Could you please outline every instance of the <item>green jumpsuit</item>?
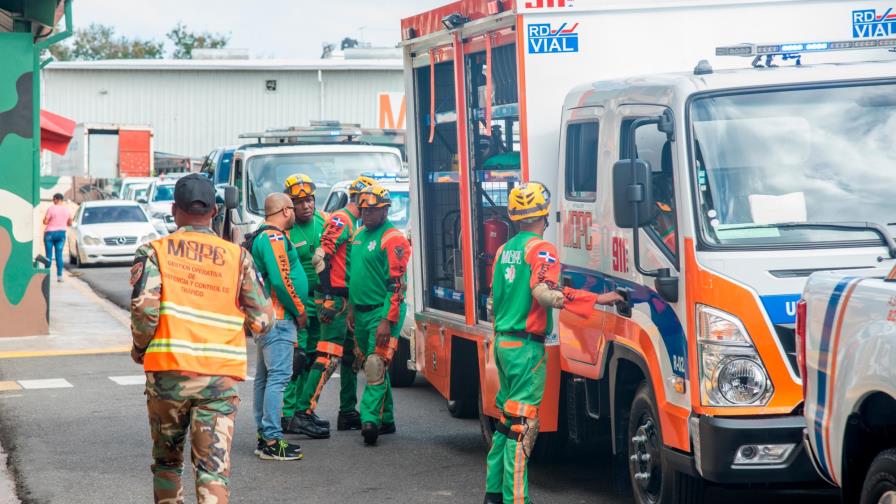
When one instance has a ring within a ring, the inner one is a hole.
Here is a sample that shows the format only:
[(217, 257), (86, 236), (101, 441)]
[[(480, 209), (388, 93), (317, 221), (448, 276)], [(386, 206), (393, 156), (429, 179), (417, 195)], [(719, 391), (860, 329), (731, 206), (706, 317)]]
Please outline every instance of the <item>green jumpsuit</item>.
[(320, 245), (326, 255), (325, 267), (318, 277), (316, 300), (321, 303), (327, 296), (339, 313), (328, 323), (320, 323), (319, 340), (316, 344), (316, 358), (303, 382), (296, 409), (310, 413), (315, 409), (324, 385), (329, 378), (328, 367), (332, 371), (331, 358), (341, 358), (340, 378), (341, 382), (340, 401), (340, 412), (353, 412), (357, 404), (357, 375), (353, 369), (354, 347), (352, 339), (346, 337), (347, 329), (346, 324), (347, 310), (346, 300), (348, 293), (348, 247), (350, 239), (358, 224), (358, 218), (349, 211), (344, 208), (332, 213), (326, 223), (320, 239)]
[[(368, 382), (363, 393), (360, 410), (362, 423), (372, 423), (378, 426), (394, 423), (394, 410), (389, 377), (386, 371), (395, 351), (406, 312), (404, 298), (406, 287), (406, 273), (411, 251), (409, 243), (403, 233), (386, 220), (379, 228), (372, 230), (363, 227), (358, 230), (351, 243), (350, 254), (350, 279), (349, 301), (354, 315), (355, 339), (362, 354), (366, 360), (374, 353), (380, 356), (385, 364), (375, 376), (371, 374), (369, 366), (365, 365)], [(376, 329), (384, 319), (391, 323), (391, 335), (387, 344), (376, 344)]]
[[(301, 264), (308, 280), (308, 297), (309, 301), (306, 305), (308, 320), (306, 327), (298, 333), (298, 346), (304, 350), (309, 364), (313, 358), (320, 333), (320, 324), (313, 299), (314, 291), (318, 284), (318, 276), (312, 264), (312, 258), (315, 251), (320, 245), (321, 237), (327, 218), (326, 214), (316, 210), (311, 220), (305, 223), (297, 222), (288, 232), (288, 237), (298, 253)], [(294, 415), (304, 381), (309, 374), (310, 364), (303, 370), (294, 374), (296, 378), (291, 378), (284, 392), (283, 417), (288, 418)]]
[[(528, 504), (527, 462), (538, 431), (538, 410), (543, 397), (547, 364), (543, 338), (551, 333), (553, 324), (550, 308), (545, 308), (534, 299), (532, 291), (540, 283), (553, 290), (561, 291), (558, 285), (560, 265), (556, 248), (535, 233), (520, 232), (508, 241), (497, 253), (492, 282), (496, 337), (494, 348), (500, 387), (496, 399), (496, 404), (503, 414), (493, 438), (493, 443), (487, 459), (486, 492), (503, 495), (503, 503)], [(597, 301), (597, 294), (564, 287), (564, 307), (578, 314), (587, 314)]]

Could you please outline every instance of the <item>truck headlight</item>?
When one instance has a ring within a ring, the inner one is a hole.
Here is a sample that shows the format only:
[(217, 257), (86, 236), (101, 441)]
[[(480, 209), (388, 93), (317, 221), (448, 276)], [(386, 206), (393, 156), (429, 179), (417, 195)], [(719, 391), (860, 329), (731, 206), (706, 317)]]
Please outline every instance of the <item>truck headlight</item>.
[(696, 310), (697, 318), (698, 350), (700, 356), (701, 388), (701, 403), (705, 406), (727, 407), (732, 406), (758, 406), (766, 404), (772, 395), (773, 387), (766, 370), (747, 332), (738, 318), (726, 312), (703, 305), (698, 305)]
[(89, 235), (84, 235), (83, 237), (83, 241), (85, 245), (89, 245), (93, 246), (102, 245), (103, 243), (104, 242), (100, 239)]

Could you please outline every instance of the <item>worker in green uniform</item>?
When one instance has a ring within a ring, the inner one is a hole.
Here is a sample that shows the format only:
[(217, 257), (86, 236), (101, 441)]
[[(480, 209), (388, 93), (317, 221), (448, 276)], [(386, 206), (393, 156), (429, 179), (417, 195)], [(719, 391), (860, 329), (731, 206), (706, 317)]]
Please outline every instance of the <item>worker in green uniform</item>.
[[(297, 409), (304, 382), (310, 371), (320, 334), (320, 326), (314, 302), (306, 304), (308, 320), (304, 329), (299, 331), (293, 359), (293, 373), (284, 393), (284, 399), (282, 424), (284, 433), (297, 434), (309, 434), (313, 437), (325, 437), (329, 435), (330, 422), (320, 418), (312, 411), (310, 415)], [(306, 174), (296, 173), (285, 180), (285, 192), (291, 199), (294, 206), (295, 224), (287, 232), (288, 238), (295, 248), (308, 282), (308, 299), (314, 299), (314, 292), (318, 282), (318, 276), (312, 263), (314, 253), (320, 245), (321, 237), (327, 217), (324, 213), (316, 210), (315, 197), (316, 185)], [(300, 423), (306, 427), (303, 431), (297, 427)]]
[(370, 186), (360, 192), (358, 199), (363, 225), (351, 240), (349, 302), (351, 307), (350, 320), (358, 347), (363, 358), (363, 367), (367, 383), (361, 399), (361, 432), (366, 445), (375, 445), (380, 434), (390, 434), (395, 432), (392, 392), (387, 370), (398, 345), (398, 338), (406, 313), (405, 296), (407, 267), (411, 251), (407, 237), (388, 220), (388, 211), (392, 201), (388, 190), (380, 186)]
[(315, 251), (312, 262), (319, 279), (315, 296), (317, 315), (321, 325), (314, 361), (303, 384), (291, 426), (293, 430), (315, 438), (329, 437), (329, 429), (324, 433), (310, 421), (324, 386), (341, 363), (341, 379), (340, 406), (337, 422), (337, 430), (361, 429), (360, 414), (355, 408), (357, 404), (357, 372), (354, 368), (354, 339), (347, 338), (346, 318), (348, 313), (347, 301), (349, 280), (348, 271), (348, 249), (349, 241), (356, 228), (360, 212), (356, 204), (359, 191), (368, 186), (377, 184), (372, 178), (361, 176), (354, 180), (349, 187), (350, 203), (344, 208), (333, 212), (324, 227), (319, 246)]
[(528, 182), (511, 189), (508, 200), (509, 218), (516, 223), (519, 232), (498, 249), (492, 283), (492, 295), (489, 304), (493, 309), (495, 336), (494, 351), (500, 386), (495, 403), (503, 413), (493, 437), (493, 443), (487, 459), (486, 504), (508, 503), (528, 504), (527, 463), (539, 431), (538, 410), (543, 396), (546, 372), (545, 336), (552, 332), (552, 308), (565, 309), (585, 318), (596, 309), (596, 305), (609, 305), (623, 302), (623, 298), (615, 292), (600, 294), (559, 286), (560, 265), (556, 247), (541, 238), (548, 225), (550, 192), (539, 182)]

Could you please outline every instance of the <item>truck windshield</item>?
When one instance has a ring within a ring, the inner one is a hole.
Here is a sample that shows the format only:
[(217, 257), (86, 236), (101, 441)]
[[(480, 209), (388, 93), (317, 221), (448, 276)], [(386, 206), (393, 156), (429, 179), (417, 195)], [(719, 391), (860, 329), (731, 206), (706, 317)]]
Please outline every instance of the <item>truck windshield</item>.
[(250, 212), (263, 216), (264, 200), (269, 193), (284, 191), (284, 182), (287, 177), (296, 173), (302, 173), (308, 175), (316, 185), (315, 197), (318, 208), (323, 208), (325, 202), (333, 185), (341, 181), (353, 179), (365, 172), (399, 173), (401, 169), (401, 160), (397, 154), (385, 152), (343, 152), (339, 153), (301, 153), (260, 155), (249, 158), (247, 165), (247, 205)]
[(886, 226), (891, 234), (896, 223), (896, 207), (893, 203), (892, 189), (896, 184), (896, 83), (867, 83), (863, 85), (840, 85), (821, 88), (776, 90), (700, 98), (693, 101), (690, 111), (693, 133), (699, 219), (704, 239), (711, 244), (726, 246), (829, 246), (833, 243), (881, 243), (881, 236), (866, 227), (831, 225), (838, 223), (872, 222)]
[(409, 193), (405, 192), (395, 192), (393, 191), (390, 193), (392, 202), (389, 209), (388, 218), (395, 227), (401, 230), (405, 230), (408, 226), (409, 212), (410, 207), (409, 202)]

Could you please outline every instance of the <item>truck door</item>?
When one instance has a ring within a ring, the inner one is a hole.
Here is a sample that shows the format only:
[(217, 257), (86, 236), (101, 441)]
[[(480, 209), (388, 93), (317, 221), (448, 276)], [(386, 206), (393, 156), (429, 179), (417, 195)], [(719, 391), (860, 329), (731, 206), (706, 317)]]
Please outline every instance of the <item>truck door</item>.
[(120, 130), (118, 137), (118, 168), (120, 177), (146, 177), (150, 176), (150, 162), (152, 154), (150, 151), (152, 133), (147, 130)]
[[(607, 289), (625, 287), (631, 289), (635, 314), (631, 319), (649, 335), (655, 354), (645, 356), (656, 362), (665, 377), (687, 379), (687, 345), (683, 322), (687, 320), (684, 298), (685, 276), (679, 260), (682, 243), (678, 203), (681, 199), (680, 185), (676, 179), (675, 167), (679, 165), (676, 158), (675, 141), (668, 140), (666, 134), (659, 131), (654, 123), (637, 127), (634, 134), (637, 158), (646, 162), (650, 168), (655, 218), (639, 231), (641, 264), (646, 270), (669, 269), (671, 275), (679, 278), (678, 301), (670, 302), (662, 298), (656, 291), (653, 278), (636, 272), (632, 248), (632, 230), (615, 228), (612, 205), (601, 206), (601, 222), (611, 230), (609, 239), (601, 244), (601, 255), (606, 256), (604, 268)], [(628, 158), (631, 145), (630, 125), (637, 119), (662, 115), (667, 108), (653, 105), (626, 105), (615, 110), (611, 127), (615, 137), (610, 148), (617, 153), (615, 161)], [(630, 330), (628, 320), (608, 309), (604, 328), (607, 338), (638, 338)], [(670, 389), (670, 381), (666, 380), (667, 398), (687, 408), (689, 404), (686, 398)], [(612, 176), (607, 176), (607, 183), (612, 185)], [(676, 141), (682, 141), (683, 134), (678, 136)]]
[[(599, 219), (595, 219), (600, 205), (612, 191), (598, 185), (599, 171), (607, 170), (611, 163), (599, 162), (599, 142), (603, 109), (598, 107), (572, 109), (565, 113), (561, 135), (559, 196), (560, 256), (563, 267), (562, 282), (573, 287), (593, 290), (602, 279), (593, 273), (600, 269), (600, 251), (601, 241)], [(600, 310), (586, 320), (561, 311), (559, 317), (559, 329), (562, 355), (568, 359), (591, 364), (597, 363), (605, 344), (603, 332), (604, 314), (602, 306)]]

